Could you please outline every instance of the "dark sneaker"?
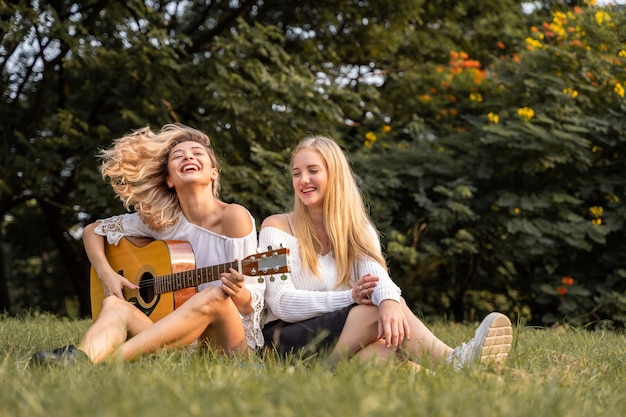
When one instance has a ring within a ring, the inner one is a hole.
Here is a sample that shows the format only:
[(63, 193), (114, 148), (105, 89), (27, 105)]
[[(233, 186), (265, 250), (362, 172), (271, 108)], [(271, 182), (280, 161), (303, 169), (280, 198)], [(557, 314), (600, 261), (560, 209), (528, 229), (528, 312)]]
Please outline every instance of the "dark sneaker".
[(35, 353), (31, 359), (30, 363), (34, 365), (44, 365), (48, 364), (55, 365), (66, 366), (72, 363), (85, 362), (90, 362), (90, 360), (86, 353), (78, 349), (73, 345), (63, 346), (52, 351), (39, 351)]
[(512, 327), (509, 318), (500, 313), (490, 313), (481, 323), (477, 329), (474, 336), (470, 341), (455, 348), (448, 359), (448, 363), (452, 363), (456, 371), (460, 370), (473, 364), (479, 363), (484, 365), (499, 366), (505, 361), (511, 349), (512, 341)]

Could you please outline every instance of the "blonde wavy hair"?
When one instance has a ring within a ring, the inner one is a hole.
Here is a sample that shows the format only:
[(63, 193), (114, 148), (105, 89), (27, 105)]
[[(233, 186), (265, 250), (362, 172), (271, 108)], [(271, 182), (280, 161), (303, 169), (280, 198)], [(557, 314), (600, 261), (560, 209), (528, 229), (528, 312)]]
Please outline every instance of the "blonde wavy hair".
[[(360, 259), (371, 258), (388, 269), (378, 241), (375, 237), (376, 229), (365, 208), (361, 192), (357, 185), (353, 172), (344, 153), (334, 140), (324, 136), (314, 136), (302, 140), (294, 150), (291, 159), (291, 168), (297, 154), (305, 150), (312, 150), (319, 153), (326, 165), (328, 176), (328, 185), (323, 207), (325, 228), (329, 238), (330, 248), (334, 253), (337, 266), (338, 282), (336, 287), (349, 287), (352, 269)], [(318, 261), (317, 254), (321, 252), (322, 246), (314, 231), (308, 208), (296, 196), (293, 211), (294, 234), (298, 241), (303, 265), (318, 276)]]
[[(193, 141), (204, 145), (214, 166), (218, 169), (218, 163), (208, 136), (198, 130), (179, 124), (166, 124), (157, 135), (148, 127), (144, 127), (114, 141), (111, 148), (99, 151), (98, 156), (102, 161), (102, 178), (109, 177), (112, 188), (129, 211), (134, 210), (150, 228), (158, 231), (175, 224), (181, 211), (176, 191), (166, 185), (168, 159), (171, 150), (176, 144), (187, 141)], [(212, 184), (213, 197), (218, 197), (220, 186), (218, 177)]]

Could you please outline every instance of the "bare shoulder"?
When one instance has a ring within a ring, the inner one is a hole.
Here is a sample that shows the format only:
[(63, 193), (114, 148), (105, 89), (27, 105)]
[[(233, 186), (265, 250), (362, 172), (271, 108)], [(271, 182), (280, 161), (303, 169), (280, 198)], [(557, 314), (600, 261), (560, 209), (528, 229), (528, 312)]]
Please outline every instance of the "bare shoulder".
[(271, 215), (264, 219), (263, 224), (262, 222), (261, 229), (267, 227), (273, 227), (283, 231), (287, 233), (292, 234), (288, 219), (289, 213), (282, 213), (280, 214)]
[(222, 214), (222, 225), (224, 234), (229, 237), (236, 238), (241, 238), (246, 236), (252, 232), (253, 224), (250, 214), (246, 208), (238, 204), (231, 203), (226, 205)]

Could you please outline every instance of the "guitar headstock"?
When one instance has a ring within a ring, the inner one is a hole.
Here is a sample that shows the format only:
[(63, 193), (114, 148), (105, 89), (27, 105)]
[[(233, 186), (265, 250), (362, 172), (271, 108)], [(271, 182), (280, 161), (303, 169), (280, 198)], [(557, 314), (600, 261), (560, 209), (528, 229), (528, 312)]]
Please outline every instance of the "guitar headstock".
[(289, 248), (272, 249), (270, 246), (267, 251), (248, 256), (242, 262), (242, 273), (245, 275), (252, 276), (273, 274), (290, 272)]

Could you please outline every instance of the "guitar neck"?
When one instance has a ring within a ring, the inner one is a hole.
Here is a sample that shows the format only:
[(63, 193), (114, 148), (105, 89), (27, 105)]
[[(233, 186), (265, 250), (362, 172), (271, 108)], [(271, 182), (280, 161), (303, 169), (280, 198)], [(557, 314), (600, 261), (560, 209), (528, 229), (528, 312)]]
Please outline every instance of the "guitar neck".
[(228, 272), (230, 268), (238, 269), (238, 262), (228, 263), (191, 270), (158, 276), (154, 278), (154, 293), (159, 294), (180, 290), (186, 288), (196, 287), (202, 284), (218, 280), (221, 273)]

